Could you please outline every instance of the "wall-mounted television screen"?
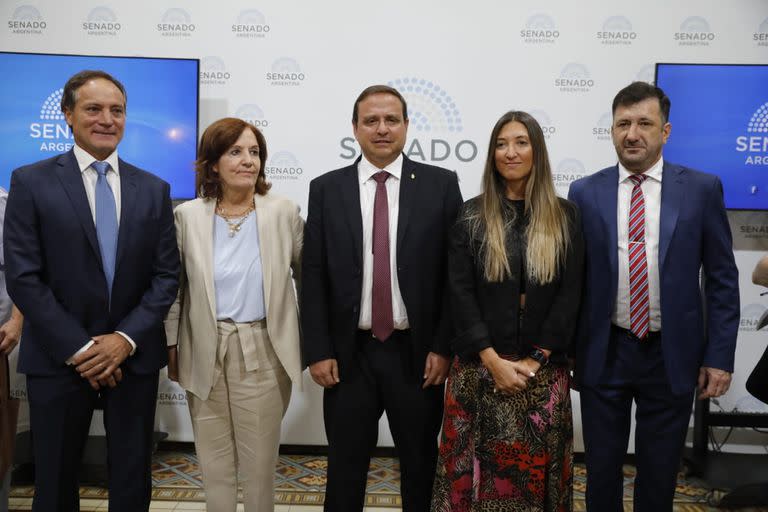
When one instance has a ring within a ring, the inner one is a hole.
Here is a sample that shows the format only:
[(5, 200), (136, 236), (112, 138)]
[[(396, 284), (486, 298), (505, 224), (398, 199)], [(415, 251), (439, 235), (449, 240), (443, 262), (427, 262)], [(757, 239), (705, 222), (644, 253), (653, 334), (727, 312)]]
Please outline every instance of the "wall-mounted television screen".
[(11, 171), (18, 167), (71, 150), (75, 141), (60, 109), (62, 90), (68, 78), (80, 70), (97, 69), (106, 71), (123, 83), (127, 92), (127, 113), (124, 137), (117, 150), (121, 158), (166, 180), (171, 186), (173, 199), (187, 199), (195, 197), (193, 164), (195, 159), (198, 127), (198, 92), (199, 60), (133, 57), (84, 56), (26, 53), (0, 52), (0, 69), (5, 71), (5, 79), (0, 82), (0, 110), (2, 117), (0, 128), (0, 185), (8, 189)]
[(656, 85), (664, 90), (671, 100), (670, 120), (672, 127), (670, 138), (664, 149), (664, 159), (717, 175), (722, 179), (726, 208), (742, 210), (768, 210), (768, 65), (672, 64), (659, 62), (656, 66)]

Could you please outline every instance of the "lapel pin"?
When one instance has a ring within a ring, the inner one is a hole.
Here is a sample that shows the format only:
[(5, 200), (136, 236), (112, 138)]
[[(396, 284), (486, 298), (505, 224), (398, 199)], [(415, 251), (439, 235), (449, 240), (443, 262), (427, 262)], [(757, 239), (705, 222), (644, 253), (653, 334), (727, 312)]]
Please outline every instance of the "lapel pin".
[(410, 176), (410, 177), (413, 181), (415, 178), (415, 174), (412, 173)]

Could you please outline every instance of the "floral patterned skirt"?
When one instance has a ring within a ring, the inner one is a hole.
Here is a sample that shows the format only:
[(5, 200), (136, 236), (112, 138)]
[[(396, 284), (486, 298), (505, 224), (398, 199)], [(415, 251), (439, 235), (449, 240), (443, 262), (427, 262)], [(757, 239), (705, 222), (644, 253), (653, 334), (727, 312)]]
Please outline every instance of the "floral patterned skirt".
[(568, 376), (566, 368), (550, 365), (541, 368), (525, 390), (512, 394), (493, 393), (493, 380), (486, 368), (478, 361), (462, 361), (456, 358), (452, 364), (445, 396), (445, 413), (431, 507), (432, 512), (572, 511), (573, 430)]

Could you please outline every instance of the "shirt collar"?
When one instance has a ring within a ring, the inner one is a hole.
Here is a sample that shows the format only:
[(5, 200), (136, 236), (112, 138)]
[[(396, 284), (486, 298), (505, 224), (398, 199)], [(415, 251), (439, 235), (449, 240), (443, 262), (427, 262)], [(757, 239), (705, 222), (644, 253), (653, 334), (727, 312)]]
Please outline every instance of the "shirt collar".
[[(86, 171), (96, 159), (76, 143), (73, 147), (73, 152), (78, 164), (81, 173)], [(116, 149), (104, 160), (109, 163), (113, 171), (119, 176), (118, 155), (117, 149)]]
[(383, 169), (380, 169), (372, 164), (363, 155), (358, 165), (358, 178), (360, 183), (362, 184), (368, 181), (375, 174), (383, 170), (388, 172), (392, 176), (399, 180), (402, 173), (403, 156), (401, 152), (397, 158)]
[[(663, 157), (660, 157), (658, 161), (649, 169), (644, 173), (647, 177), (656, 181), (660, 183), (662, 180), (663, 161)], [(620, 162), (618, 163), (619, 175), (619, 183), (622, 183), (628, 180), (631, 175), (636, 174), (629, 171)]]

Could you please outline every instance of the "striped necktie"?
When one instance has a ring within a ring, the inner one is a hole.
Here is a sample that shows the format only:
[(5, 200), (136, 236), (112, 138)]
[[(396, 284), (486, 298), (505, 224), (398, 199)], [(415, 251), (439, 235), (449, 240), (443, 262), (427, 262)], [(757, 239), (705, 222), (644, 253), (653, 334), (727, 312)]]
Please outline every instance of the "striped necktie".
[(641, 185), (648, 176), (640, 174), (630, 176), (633, 186), (630, 205), (628, 246), (629, 262), (630, 310), (630, 331), (641, 340), (645, 339), (648, 334), (650, 326), (649, 289), (645, 237), (645, 203)]

